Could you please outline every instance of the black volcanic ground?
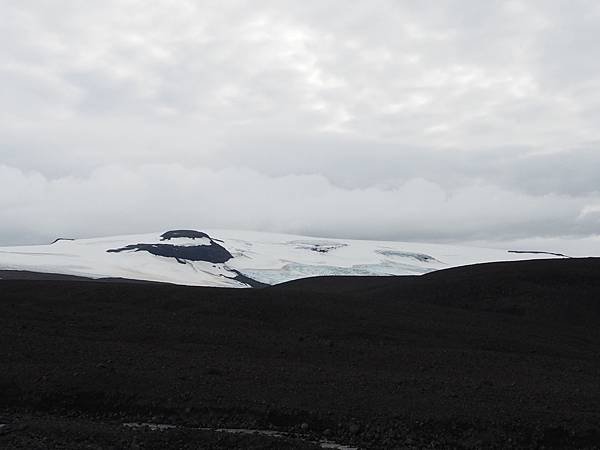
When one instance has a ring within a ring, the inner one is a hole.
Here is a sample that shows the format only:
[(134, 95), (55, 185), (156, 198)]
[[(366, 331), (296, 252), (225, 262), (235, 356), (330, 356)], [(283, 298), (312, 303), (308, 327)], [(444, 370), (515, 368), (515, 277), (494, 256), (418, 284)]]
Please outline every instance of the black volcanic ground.
[[(311, 278), (264, 289), (242, 290), (67, 280), (0, 280), (0, 424), (0, 448), (44, 449), (49, 448), (319, 448), (313, 442), (325, 439), (362, 448), (599, 448), (600, 436), (600, 259), (570, 259), (477, 265), (441, 271), (419, 277), (353, 278)], [(215, 432), (196, 427), (279, 430), (288, 433), (284, 438)], [(128, 421), (177, 425), (174, 429), (159, 431), (123, 427)]]

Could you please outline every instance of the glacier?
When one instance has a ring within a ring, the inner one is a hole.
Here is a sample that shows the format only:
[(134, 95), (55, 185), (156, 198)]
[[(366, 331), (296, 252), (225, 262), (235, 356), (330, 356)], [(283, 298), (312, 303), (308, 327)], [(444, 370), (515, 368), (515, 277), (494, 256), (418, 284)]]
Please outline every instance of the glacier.
[(530, 252), (508, 248), (491, 248), (467, 245), (323, 238), (253, 231), (211, 229), (207, 230), (175, 230), (159, 233), (83, 239), (59, 239), (49, 245), (0, 247), (0, 270), (13, 270), (72, 275), (90, 278), (119, 278), (200, 286), (227, 287), (247, 287), (265, 284), (270, 285), (305, 277), (329, 275), (383, 276), (400, 275), (419, 275), (446, 268), (477, 263), (544, 258), (559, 258), (565, 255)]

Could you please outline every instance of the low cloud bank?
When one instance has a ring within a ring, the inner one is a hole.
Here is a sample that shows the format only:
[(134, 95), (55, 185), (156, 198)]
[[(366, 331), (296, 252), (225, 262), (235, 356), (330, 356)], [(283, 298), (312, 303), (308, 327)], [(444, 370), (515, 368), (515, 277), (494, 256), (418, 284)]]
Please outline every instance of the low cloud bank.
[(37, 172), (0, 165), (0, 245), (46, 242), (58, 236), (83, 237), (156, 231), (179, 227), (208, 228), (230, 228), (285, 232), (332, 237), (402, 240), (442, 241), (519, 239), (532, 237), (591, 236), (600, 230), (600, 196), (596, 194), (573, 196), (551, 194), (539, 195), (511, 190), (490, 184), (478, 183), (451, 189), (421, 178), (400, 181), (394, 185), (347, 189), (334, 184), (321, 175), (300, 175), (270, 176), (251, 169), (238, 168), (216, 169), (156, 164), (130, 168), (114, 165), (98, 168), (85, 177), (68, 176), (51, 179)]

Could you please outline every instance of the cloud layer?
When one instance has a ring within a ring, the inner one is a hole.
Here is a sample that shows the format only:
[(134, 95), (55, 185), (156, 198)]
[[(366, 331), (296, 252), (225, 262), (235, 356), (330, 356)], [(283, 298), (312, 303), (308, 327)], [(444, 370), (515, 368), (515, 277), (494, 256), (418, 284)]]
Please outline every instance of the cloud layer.
[(387, 187), (343, 188), (334, 185), (322, 175), (290, 175), (270, 177), (250, 169), (222, 169), (191, 168), (178, 165), (146, 165), (131, 169), (113, 166), (96, 169), (86, 178), (66, 177), (51, 180), (36, 172), (25, 173), (14, 168), (0, 167), (0, 178), (12, 188), (0, 194), (3, 219), (0, 226), (5, 236), (43, 236), (46, 240), (58, 236), (80, 237), (162, 230), (172, 227), (229, 227), (243, 229), (272, 230), (326, 236), (399, 240), (458, 240), (515, 238), (561, 235), (584, 236), (594, 233), (600, 223), (600, 197), (572, 197), (554, 194), (538, 195), (520, 193), (481, 183), (445, 191), (439, 184), (418, 178)]
[(600, 78), (600, 58), (595, 57), (600, 36), (600, 6), (591, 1), (542, 0), (512, 1), (445, 0), (429, 6), (417, 0), (357, 2), (334, 0), (315, 2), (271, 1), (241, 2), (109, 0), (86, 6), (69, 1), (6, 0), (0, 4), (2, 42), (0, 56), (0, 243), (33, 242), (64, 234), (82, 236), (155, 230), (182, 226), (247, 228), (371, 238), (460, 240), (597, 234), (599, 229), (600, 181)]

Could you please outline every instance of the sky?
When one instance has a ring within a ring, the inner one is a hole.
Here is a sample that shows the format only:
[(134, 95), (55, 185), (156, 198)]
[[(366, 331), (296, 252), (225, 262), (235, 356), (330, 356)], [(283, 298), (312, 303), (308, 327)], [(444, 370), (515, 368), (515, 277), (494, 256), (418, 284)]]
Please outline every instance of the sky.
[(58, 237), (86, 237), (159, 231), (176, 228), (233, 228), (352, 238), (429, 241), (586, 238), (600, 233), (600, 3), (595, 0), (445, 0), (269, 1), (105, 0), (96, 3), (61, 0), (0, 0), (0, 245), (42, 243)]

